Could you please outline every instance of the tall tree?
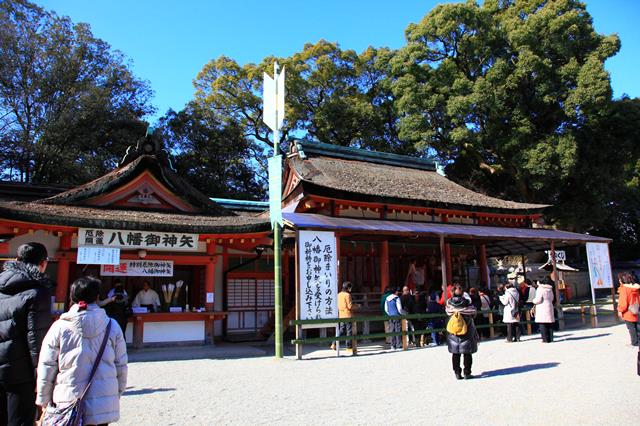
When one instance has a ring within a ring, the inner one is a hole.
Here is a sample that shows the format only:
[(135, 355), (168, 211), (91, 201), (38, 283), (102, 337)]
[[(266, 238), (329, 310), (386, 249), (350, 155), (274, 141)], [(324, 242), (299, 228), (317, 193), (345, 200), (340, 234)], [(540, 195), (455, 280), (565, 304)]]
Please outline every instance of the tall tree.
[(174, 152), (175, 165), (177, 172), (203, 193), (212, 196), (226, 198), (261, 199), (263, 182), (259, 182), (253, 169), (255, 163), (251, 149), (253, 142), (244, 136), (242, 130), (237, 124), (225, 122), (218, 114), (211, 110), (204, 110), (191, 101), (181, 112), (170, 111), (161, 119), (157, 130), (168, 148)]
[(315, 44), (308, 44), (299, 52), (288, 58), (267, 57), (259, 64), (248, 64), (241, 66), (230, 58), (221, 57), (208, 63), (198, 75), (195, 81), (196, 92), (195, 101), (204, 108), (208, 108), (226, 115), (228, 121), (235, 123), (243, 129), (245, 136), (253, 138), (265, 149), (269, 141), (269, 130), (262, 122), (262, 87), (263, 71), (272, 74), (273, 62), (277, 59), (280, 65), (286, 67), (287, 77), (287, 114), (280, 142), (286, 150), (286, 140), (291, 136), (311, 138), (329, 143), (398, 152), (413, 152), (413, 146), (399, 140), (397, 128), (398, 117), (387, 75), (389, 71), (389, 59), (394, 54), (391, 50), (369, 48), (359, 55), (351, 50), (342, 50), (338, 45), (321, 40)]
[(66, 17), (60, 17), (24, 0), (6, 0), (0, 3), (0, 131), (0, 168), (3, 178), (28, 182), (55, 183), (80, 183), (111, 170), (128, 145), (142, 135), (146, 126), (142, 118), (153, 110), (149, 103), (151, 92), (148, 85), (133, 76), (123, 55), (111, 49), (107, 43), (94, 37), (86, 24), (74, 24)]
[(581, 141), (577, 131), (606, 112), (611, 99), (609, 76), (603, 62), (619, 50), (619, 39), (615, 36), (602, 36), (593, 29), (591, 18), (582, 3), (572, 0), (530, 0), (508, 1), (488, 0), (481, 6), (472, 1), (438, 6), (419, 23), (407, 27), (407, 44), (398, 54), (393, 66), (398, 76), (394, 86), (399, 108), (403, 114), (400, 135), (417, 143), (434, 147), (443, 160), (453, 162), (448, 171), (451, 175), (472, 185), (513, 198), (530, 201), (548, 202), (554, 200), (560, 188), (576, 168)]

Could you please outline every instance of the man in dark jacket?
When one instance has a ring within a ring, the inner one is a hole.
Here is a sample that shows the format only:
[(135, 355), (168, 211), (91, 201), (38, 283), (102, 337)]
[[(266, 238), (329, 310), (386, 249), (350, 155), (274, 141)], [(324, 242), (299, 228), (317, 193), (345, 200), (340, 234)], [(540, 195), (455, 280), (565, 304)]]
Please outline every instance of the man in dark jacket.
[(52, 322), (51, 301), (51, 292), (52, 282), (44, 275), (47, 265), (47, 250), (41, 243), (32, 242), (21, 245), (18, 249), (16, 261), (5, 262), (3, 271), (0, 275), (0, 424), (15, 425), (33, 425), (36, 411), (35, 402), (36, 371), (40, 348), (45, 335)]

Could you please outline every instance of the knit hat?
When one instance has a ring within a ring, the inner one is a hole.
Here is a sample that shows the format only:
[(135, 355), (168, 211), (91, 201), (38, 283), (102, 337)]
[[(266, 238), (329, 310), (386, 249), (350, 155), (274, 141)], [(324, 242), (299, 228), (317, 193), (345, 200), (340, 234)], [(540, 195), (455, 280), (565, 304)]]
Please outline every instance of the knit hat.
[(468, 300), (465, 297), (461, 296), (453, 296), (448, 302), (452, 307), (457, 308), (463, 308), (468, 306), (469, 304)]

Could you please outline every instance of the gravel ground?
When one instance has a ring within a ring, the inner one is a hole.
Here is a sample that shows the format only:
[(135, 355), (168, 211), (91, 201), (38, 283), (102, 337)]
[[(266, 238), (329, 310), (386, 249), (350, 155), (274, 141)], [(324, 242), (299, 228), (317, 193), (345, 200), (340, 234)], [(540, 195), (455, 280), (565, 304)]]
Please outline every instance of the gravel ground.
[(418, 349), (402, 352), (384, 351), (378, 346), (368, 346), (357, 356), (334, 357), (331, 351), (312, 347), (301, 362), (290, 356), (280, 361), (268, 356), (226, 359), (215, 355), (208, 359), (132, 362), (129, 368), (129, 388), (121, 400), (121, 425), (177, 425), (270, 424), (324, 425), (425, 423), (438, 424), (498, 424), (502, 425), (575, 424), (638, 424), (637, 412), (631, 409), (640, 394), (640, 378), (636, 374), (636, 348), (628, 346), (629, 338), (624, 324), (607, 327), (559, 331), (553, 344), (542, 344), (538, 336), (523, 336), (523, 342), (508, 344), (501, 340), (482, 342), (474, 360), (473, 373), (479, 377), (472, 380), (456, 381), (451, 370), (450, 357), (445, 347)]

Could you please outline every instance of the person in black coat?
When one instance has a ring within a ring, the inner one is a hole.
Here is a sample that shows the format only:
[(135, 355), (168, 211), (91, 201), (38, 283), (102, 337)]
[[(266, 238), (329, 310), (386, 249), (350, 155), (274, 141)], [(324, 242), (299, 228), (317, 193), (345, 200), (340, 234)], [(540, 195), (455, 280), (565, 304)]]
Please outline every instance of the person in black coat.
[(51, 301), (51, 289), (54, 285), (44, 274), (48, 262), (46, 248), (40, 243), (31, 242), (21, 245), (18, 249), (16, 261), (6, 262), (0, 277), (0, 424), (9, 425), (34, 425), (36, 410), (35, 401), (36, 371), (41, 344), (52, 322)]
[(454, 289), (452, 298), (447, 300), (446, 311), (449, 316), (460, 313), (466, 324), (467, 328), (467, 332), (462, 335), (456, 335), (451, 333), (447, 333), (447, 340), (448, 350), (452, 355), (452, 363), (454, 372), (457, 379), (462, 379), (462, 369), (460, 365), (461, 354), (464, 358), (464, 379), (470, 379), (474, 377), (471, 373), (472, 361), (472, 354), (477, 352), (479, 337), (474, 322), (474, 318), (476, 314), (476, 308), (464, 297), (464, 293), (461, 287), (457, 286)]

